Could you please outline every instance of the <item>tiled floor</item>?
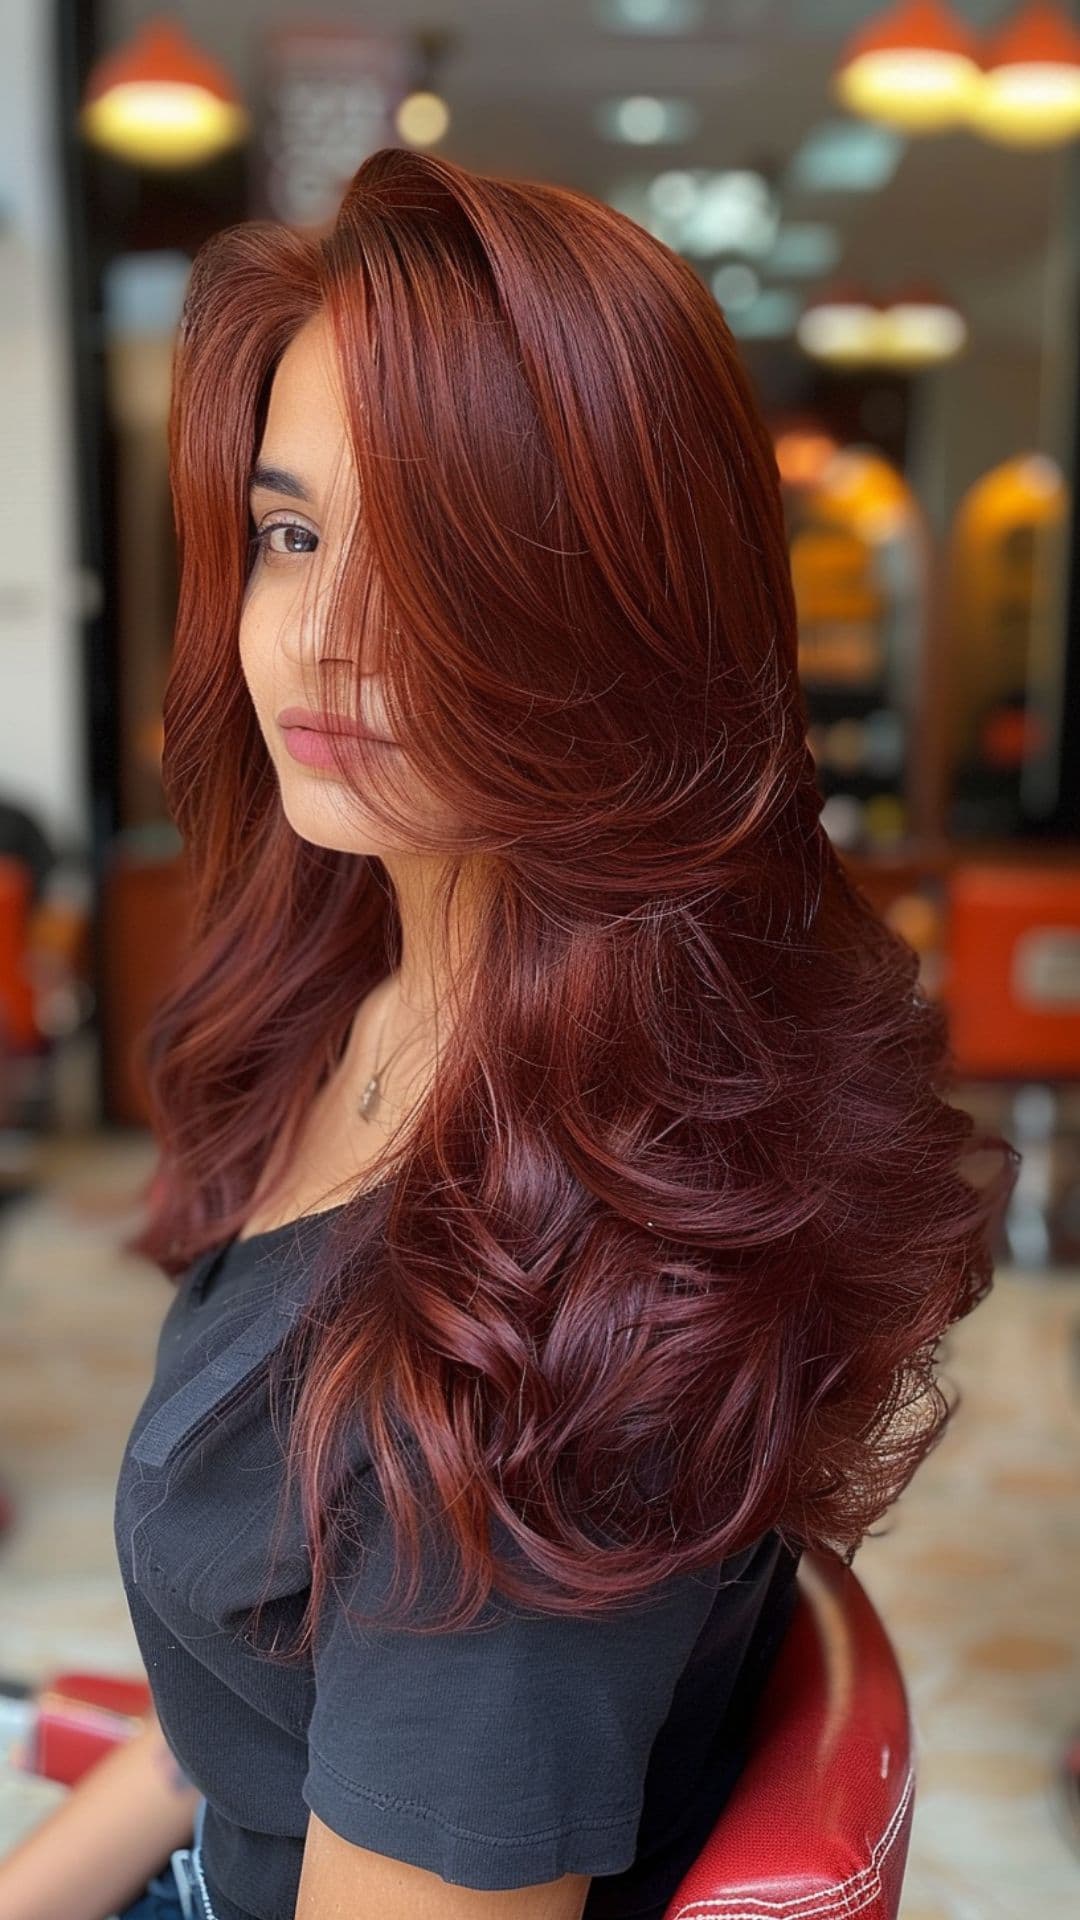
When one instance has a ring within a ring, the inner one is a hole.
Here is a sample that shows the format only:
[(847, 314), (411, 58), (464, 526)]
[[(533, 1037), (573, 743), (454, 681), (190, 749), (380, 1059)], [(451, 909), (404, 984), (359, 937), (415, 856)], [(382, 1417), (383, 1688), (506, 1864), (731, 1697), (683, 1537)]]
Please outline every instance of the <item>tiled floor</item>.
[[(1080, 1912), (1080, 1858), (1056, 1784), (1058, 1751), (1080, 1717), (1080, 1275), (1032, 1276), (1001, 1270), (990, 1298), (950, 1336), (941, 1372), (964, 1396), (952, 1424), (876, 1537), (865, 1542), (855, 1566), (893, 1633), (908, 1678), (916, 1729), (919, 1786), (901, 1920), (1042, 1920)], [(111, 1516), (114, 1481), (123, 1442), (147, 1383), (156, 1333), (170, 1290), (155, 1268), (117, 1254), (117, 1239), (135, 1222), (127, 1201), (149, 1163), (145, 1143), (135, 1136), (54, 1147), (45, 1194), (8, 1211), (0, 1223), (0, 1474), (18, 1498), (18, 1522), (0, 1546), (0, 1672), (35, 1680), (64, 1665), (139, 1672), (138, 1656), (114, 1559)]]

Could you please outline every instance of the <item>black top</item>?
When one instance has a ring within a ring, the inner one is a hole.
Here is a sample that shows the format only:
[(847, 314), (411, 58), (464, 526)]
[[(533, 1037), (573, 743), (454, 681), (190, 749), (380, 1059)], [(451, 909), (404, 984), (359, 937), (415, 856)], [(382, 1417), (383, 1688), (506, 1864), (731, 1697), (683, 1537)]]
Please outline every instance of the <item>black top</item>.
[[(713, 1573), (670, 1580), (620, 1618), (558, 1618), (493, 1597), (483, 1618), (496, 1624), (426, 1637), (349, 1627), (335, 1601), (321, 1617), (316, 1653), (302, 1665), (280, 1666), (255, 1649), (244, 1619), (264, 1588), (280, 1495), (283, 1442), (272, 1426), (266, 1364), (301, 1304), (308, 1245), (336, 1208), (204, 1253), (179, 1281), (160, 1331), (154, 1377), (125, 1447), (115, 1501), (115, 1539), (131, 1616), (160, 1723), (173, 1754), (207, 1800), (202, 1861), (217, 1920), (294, 1920), (309, 1810), (345, 1839), (478, 1889), (510, 1889), (578, 1872), (593, 1875), (584, 1920), (656, 1920), (707, 1837), (744, 1761), (745, 1725), (791, 1616), (797, 1558), (771, 1533)], [(364, 1551), (361, 1571), (336, 1587), (349, 1608), (375, 1610), (392, 1568), (392, 1535), (367, 1454), (354, 1476)], [(289, 1645), (309, 1592), (307, 1550), (295, 1512), (280, 1543), (257, 1640), (269, 1645), (276, 1623)]]

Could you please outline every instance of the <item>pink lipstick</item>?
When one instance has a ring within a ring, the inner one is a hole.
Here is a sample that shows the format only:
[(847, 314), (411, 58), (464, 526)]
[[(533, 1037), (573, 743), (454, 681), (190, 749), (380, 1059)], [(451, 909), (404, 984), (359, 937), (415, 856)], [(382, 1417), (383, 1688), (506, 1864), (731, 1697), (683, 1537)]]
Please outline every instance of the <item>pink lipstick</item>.
[(369, 745), (387, 746), (393, 743), (346, 718), (323, 711), (316, 712), (298, 707), (288, 707), (278, 712), (277, 721), (282, 730), (287, 752), (301, 764), (327, 769), (336, 770), (332, 741), (332, 735), (358, 739)]

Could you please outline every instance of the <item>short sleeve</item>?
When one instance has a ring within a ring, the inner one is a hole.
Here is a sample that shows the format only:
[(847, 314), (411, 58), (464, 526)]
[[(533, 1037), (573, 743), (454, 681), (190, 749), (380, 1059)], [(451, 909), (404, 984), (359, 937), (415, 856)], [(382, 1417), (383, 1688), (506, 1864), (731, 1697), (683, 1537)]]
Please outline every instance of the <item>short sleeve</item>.
[[(364, 1481), (362, 1523), (369, 1543), (360, 1572), (337, 1582), (338, 1602), (321, 1620), (303, 1802), (335, 1833), (355, 1844), (429, 1870), (449, 1882), (481, 1890), (505, 1890), (555, 1880), (568, 1873), (614, 1875), (634, 1863), (649, 1753), (670, 1708), (675, 1686), (716, 1598), (716, 1579), (679, 1575), (618, 1615), (558, 1617), (492, 1595), (477, 1627), (419, 1635), (383, 1627), (360, 1629), (345, 1620), (342, 1600), (353, 1610), (374, 1611), (389, 1592), (393, 1550), (389, 1519), (370, 1473)], [(429, 1610), (421, 1594), (419, 1618), (445, 1611), (447, 1590), (425, 1543), (424, 1585), (440, 1603)]]

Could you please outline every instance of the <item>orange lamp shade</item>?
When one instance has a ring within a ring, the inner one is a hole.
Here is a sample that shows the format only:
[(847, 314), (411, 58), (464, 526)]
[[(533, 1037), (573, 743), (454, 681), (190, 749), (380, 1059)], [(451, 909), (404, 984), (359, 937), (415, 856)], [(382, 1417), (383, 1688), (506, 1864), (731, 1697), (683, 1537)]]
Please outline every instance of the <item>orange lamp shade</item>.
[(208, 159), (245, 138), (250, 117), (224, 69), (201, 50), (173, 23), (160, 17), (147, 23), (123, 47), (101, 59), (92, 70), (81, 107), (80, 124), (87, 138), (124, 159), (140, 164), (166, 167), (187, 165)]
[(984, 75), (971, 109), (971, 124), (986, 137), (1010, 145), (1047, 146), (1071, 139), (1080, 131), (1080, 33), (1060, 6), (1045, 0), (1030, 0), (1004, 29), (991, 39), (983, 53)]
[(915, 133), (928, 133), (962, 123), (981, 80), (978, 41), (963, 21), (939, 0), (903, 0), (866, 24), (846, 45), (836, 75), (836, 90), (845, 104), (857, 113)]

